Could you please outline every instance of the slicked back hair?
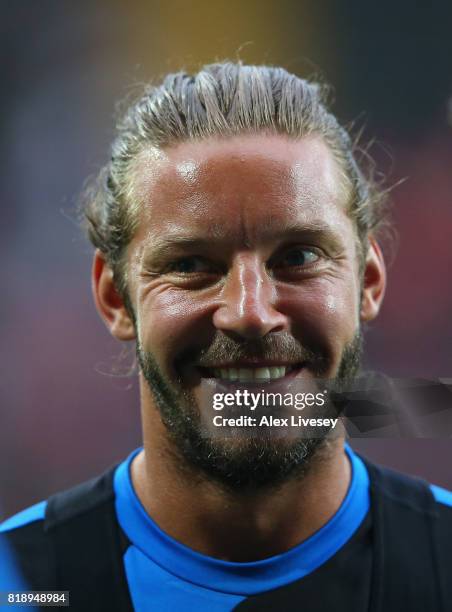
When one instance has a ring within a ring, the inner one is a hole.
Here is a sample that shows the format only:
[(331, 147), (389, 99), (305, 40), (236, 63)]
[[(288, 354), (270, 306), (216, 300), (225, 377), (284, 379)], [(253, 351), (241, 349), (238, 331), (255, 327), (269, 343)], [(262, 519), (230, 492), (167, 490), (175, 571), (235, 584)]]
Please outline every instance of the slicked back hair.
[(147, 87), (138, 101), (129, 108), (117, 126), (117, 135), (112, 146), (110, 159), (87, 192), (84, 203), (84, 218), (90, 240), (103, 254), (114, 273), (116, 285), (123, 297), (127, 297), (127, 278), (123, 254), (137, 228), (139, 203), (133, 196), (133, 168), (138, 156), (148, 148), (162, 149), (179, 142), (240, 134), (266, 132), (286, 135), (297, 139), (309, 135), (318, 135), (331, 149), (349, 194), (347, 210), (356, 227), (357, 242), (362, 260), (367, 250), (369, 234), (376, 231), (383, 221), (385, 193), (376, 188), (371, 176), (364, 173), (357, 162), (351, 137), (328, 109), (326, 99), (326, 88), (292, 74), (280, 67), (254, 66), (226, 62), (204, 66), (197, 74), (177, 73), (167, 75), (160, 85)]

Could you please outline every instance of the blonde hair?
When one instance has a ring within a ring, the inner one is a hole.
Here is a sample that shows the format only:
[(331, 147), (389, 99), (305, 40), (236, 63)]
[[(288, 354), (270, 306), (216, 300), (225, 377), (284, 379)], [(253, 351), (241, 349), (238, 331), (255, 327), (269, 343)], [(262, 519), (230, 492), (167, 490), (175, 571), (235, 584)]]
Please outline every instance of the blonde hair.
[(347, 183), (349, 196), (348, 213), (355, 222), (361, 254), (366, 254), (368, 233), (376, 231), (384, 217), (385, 192), (377, 189), (370, 175), (365, 176), (355, 157), (353, 143), (350, 136), (327, 107), (325, 87), (292, 74), (280, 67), (254, 66), (225, 62), (205, 66), (194, 75), (183, 72), (167, 75), (159, 86), (148, 86), (137, 102), (130, 107), (117, 125), (117, 135), (112, 145), (110, 161), (106, 164), (87, 193), (83, 207), (86, 228), (92, 244), (100, 250), (113, 270), (118, 288), (123, 295), (127, 295), (126, 278), (122, 263), (124, 250), (133, 236), (137, 223), (137, 214), (130, 200), (133, 163), (139, 154), (148, 147), (160, 149), (177, 142), (219, 136), (270, 131), (298, 138), (313, 134), (319, 135), (330, 148)]

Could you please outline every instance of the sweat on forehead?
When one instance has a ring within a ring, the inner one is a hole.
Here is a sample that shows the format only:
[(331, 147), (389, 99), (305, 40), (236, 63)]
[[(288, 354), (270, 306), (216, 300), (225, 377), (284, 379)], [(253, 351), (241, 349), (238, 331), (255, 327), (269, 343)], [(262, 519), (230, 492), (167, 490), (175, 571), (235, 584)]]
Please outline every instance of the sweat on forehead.
[(130, 213), (134, 215), (138, 234), (152, 227), (154, 220), (161, 231), (165, 218), (171, 226), (173, 214), (189, 217), (198, 216), (200, 224), (209, 222), (209, 216), (215, 215), (211, 225), (215, 233), (215, 222), (222, 224), (230, 216), (246, 215), (251, 210), (258, 215), (259, 223), (265, 226), (271, 225), (276, 213), (302, 220), (304, 212), (312, 220), (320, 204), (330, 203), (333, 216), (337, 206), (346, 208), (350, 197), (349, 181), (342, 173), (328, 146), (317, 135), (295, 140), (284, 135), (270, 134), (250, 134), (223, 138), (215, 138), (179, 143), (160, 151), (153, 148), (147, 148), (138, 155), (130, 175), (131, 203)]
[[(362, 256), (366, 253), (369, 233), (374, 233), (384, 221), (386, 192), (375, 184), (368, 155), (361, 156), (358, 164), (355, 157), (356, 149), (347, 131), (328, 108), (325, 87), (292, 74), (280, 67), (245, 65), (241, 63), (223, 62), (204, 66), (195, 74), (181, 72), (167, 75), (158, 86), (150, 85), (145, 87), (140, 98), (129, 107), (117, 125), (117, 135), (112, 145), (110, 159), (86, 191), (83, 209), (86, 230), (93, 245), (99, 249), (112, 269), (122, 293), (126, 290), (125, 252), (139, 225), (138, 215), (162, 164), (177, 148), (202, 143), (205, 151), (208, 143), (220, 138), (226, 140), (253, 134), (257, 136), (271, 135), (281, 140), (281, 150), (287, 149), (288, 143), (317, 137), (331, 154), (331, 163), (336, 163), (338, 180), (333, 179), (335, 194), (339, 193), (348, 204), (347, 211), (355, 226), (358, 245)], [(179, 162), (179, 180), (184, 179), (187, 186), (197, 182), (197, 168), (190, 156)], [(313, 182), (304, 180), (300, 182), (306, 191), (313, 188)], [(278, 151), (276, 147), (272, 154), (273, 163), (277, 165)]]

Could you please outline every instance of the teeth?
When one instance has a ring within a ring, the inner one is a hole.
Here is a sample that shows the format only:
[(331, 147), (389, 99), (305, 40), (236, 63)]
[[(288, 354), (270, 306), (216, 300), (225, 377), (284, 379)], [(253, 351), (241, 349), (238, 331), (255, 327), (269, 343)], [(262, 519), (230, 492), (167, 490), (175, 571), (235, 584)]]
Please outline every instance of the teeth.
[(235, 368), (230, 368), (224, 370), (229, 377), (230, 380), (234, 381), (238, 379), (238, 370)]
[(271, 374), (270, 373), (270, 368), (264, 367), (262, 368), (256, 368), (254, 372), (254, 375), (255, 379), (269, 379)]
[(242, 382), (258, 380), (261, 381), (277, 379), (284, 377), (289, 367), (283, 366), (278, 366), (274, 367), (246, 368), (223, 368), (219, 369), (217, 368), (213, 369), (214, 376), (223, 380), (238, 381)]

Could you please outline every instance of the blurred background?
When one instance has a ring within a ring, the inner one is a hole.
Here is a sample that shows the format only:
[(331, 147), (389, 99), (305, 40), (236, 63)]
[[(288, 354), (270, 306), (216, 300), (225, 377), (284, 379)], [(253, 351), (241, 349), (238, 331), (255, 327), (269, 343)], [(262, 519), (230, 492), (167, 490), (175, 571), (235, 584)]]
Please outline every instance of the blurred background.
[[(139, 404), (136, 379), (110, 375), (132, 364), (134, 351), (112, 340), (95, 312), (90, 289), (91, 250), (75, 221), (75, 204), (86, 178), (96, 172), (107, 159), (114, 128), (117, 103), (140, 83), (182, 68), (192, 70), (205, 63), (227, 58), (252, 63), (278, 64), (302, 76), (319, 75), (333, 86), (335, 112), (344, 124), (356, 119), (366, 126), (366, 137), (377, 137), (372, 152), (390, 184), (406, 179), (393, 193), (394, 218), (400, 235), (397, 255), (389, 270), (389, 285), (381, 317), (367, 332), (366, 364), (397, 377), (452, 377), (452, 3), (396, 2), (280, 0), (179, 1), (175, 0), (62, 2), (54, 0), (1, 2), (1, 205), (0, 242), (2, 268), (0, 406), (0, 493), (2, 518), (59, 490), (96, 474), (140, 445)], [(353, 445), (373, 459), (452, 488), (452, 440), (356, 440)]]

